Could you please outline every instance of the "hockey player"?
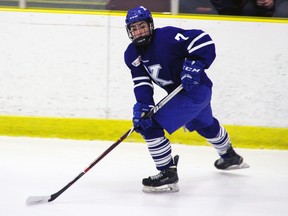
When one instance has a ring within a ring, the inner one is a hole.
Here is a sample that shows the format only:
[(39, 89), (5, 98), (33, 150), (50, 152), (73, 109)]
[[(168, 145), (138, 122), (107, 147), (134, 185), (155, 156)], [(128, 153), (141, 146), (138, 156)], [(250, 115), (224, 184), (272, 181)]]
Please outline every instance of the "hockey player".
[[(174, 27), (154, 28), (153, 18), (148, 9), (141, 6), (136, 8), (129, 10), (126, 17), (126, 28), (129, 37), (132, 41), (127, 48), (124, 55), (126, 65), (130, 69), (134, 86), (134, 93), (137, 101), (133, 108), (133, 124), (136, 132), (140, 133), (146, 141), (150, 153), (160, 173), (143, 179), (142, 183), (144, 192), (174, 192), (179, 190), (177, 168), (179, 156), (172, 157), (171, 144), (164, 134), (164, 129), (171, 134), (178, 129), (183, 126), (191, 132), (196, 131), (205, 138), (216, 148), (221, 158), (215, 161), (215, 167), (222, 170), (234, 168), (239, 168), (244, 167), (243, 158), (237, 154), (232, 147), (229, 136), (224, 127), (220, 126), (218, 120), (213, 117), (210, 104), (212, 83), (205, 72), (215, 59), (215, 45), (209, 35), (201, 30), (186, 30)], [(184, 89), (179, 93), (156, 113), (152, 118), (141, 118), (155, 105), (153, 97), (153, 84), (158, 85), (169, 93), (182, 83)]]

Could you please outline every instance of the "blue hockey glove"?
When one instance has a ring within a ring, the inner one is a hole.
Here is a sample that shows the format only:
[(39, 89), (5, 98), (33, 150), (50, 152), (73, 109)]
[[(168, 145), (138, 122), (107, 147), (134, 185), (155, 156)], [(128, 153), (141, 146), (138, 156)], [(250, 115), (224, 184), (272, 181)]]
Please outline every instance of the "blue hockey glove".
[(150, 111), (150, 109), (154, 106), (150, 106), (145, 104), (139, 103), (138, 102), (134, 105), (133, 110), (133, 125), (136, 132), (141, 133), (141, 132), (146, 130), (150, 127), (151, 127), (153, 123), (151, 117), (147, 118), (143, 118), (144, 115)]
[(183, 65), (183, 69), (181, 73), (181, 79), (183, 87), (186, 91), (191, 91), (194, 86), (200, 84), (201, 76), (201, 74), (204, 70), (204, 64), (199, 61), (195, 61), (185, 60), (184, 64)]

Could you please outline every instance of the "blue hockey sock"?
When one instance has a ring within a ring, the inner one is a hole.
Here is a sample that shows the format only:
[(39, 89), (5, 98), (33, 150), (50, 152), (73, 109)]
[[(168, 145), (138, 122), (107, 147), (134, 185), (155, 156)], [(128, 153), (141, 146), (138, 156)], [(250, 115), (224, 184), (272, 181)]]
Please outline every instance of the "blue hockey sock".
[(156, 165), (156, 168), (159, 170), (164, 170), (166, 169), (173, 164), (173, 162), (171, 154), (171, 146), (170, 142), (167, 138), (163, 136), (164, 137), (160, 137), (152, 139), (145, 139), (147, 143), (149, 151)]
[(212, 138), (207, 138), (208, 142), (212, 144), (213, 146), (217, 151), (220, 156), (226, 155), (225, 154), (227, 150), (231, 145), (231, 142), (229, 136), (224, 127), (220, 126), (220, 128), (219, 132), (216, 137)]

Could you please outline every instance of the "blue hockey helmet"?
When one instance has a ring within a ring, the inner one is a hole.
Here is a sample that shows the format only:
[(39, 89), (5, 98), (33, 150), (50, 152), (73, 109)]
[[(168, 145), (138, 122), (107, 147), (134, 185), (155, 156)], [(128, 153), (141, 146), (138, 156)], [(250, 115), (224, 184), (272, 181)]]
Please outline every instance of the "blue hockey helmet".
[[(150, 11), (144, 7), (143, 6), (139, 6), (128, 11), (126, 17), (125, 21), (126, 25), (126, 28), (128, 36), (132, 41), (134, 43), (139, 46), (143, 46), (148, 45), (149, 42), (152, 36), (152, 35), (154, 28), (154, 24), (152, 16)], [(149, 28), (149, 32), (147, 35), (134, 38), (130, 28), (131, 24), (138, 22), (141, 22), (139, 21), (143, 21), (147, 23)]]

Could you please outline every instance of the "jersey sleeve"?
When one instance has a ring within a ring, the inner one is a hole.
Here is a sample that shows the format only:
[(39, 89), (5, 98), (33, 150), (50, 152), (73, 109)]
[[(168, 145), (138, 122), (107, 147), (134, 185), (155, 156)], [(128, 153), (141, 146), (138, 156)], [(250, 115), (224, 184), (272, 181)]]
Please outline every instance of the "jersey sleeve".
[(154, 88), (150, 77), (146, 71), (141, 61), (141, 57), (137, 52), (135, 48), (130, 44), (126, 50), (124, 54), (124, 59), (127, 66), (130, 70), (132, 78), (132, 80), (134, 84), (134, 94), (137, 102), (144, 103), (142, 104), (153, 105), (154, 107), (155, 103), (153, 98), (154, 92)]

